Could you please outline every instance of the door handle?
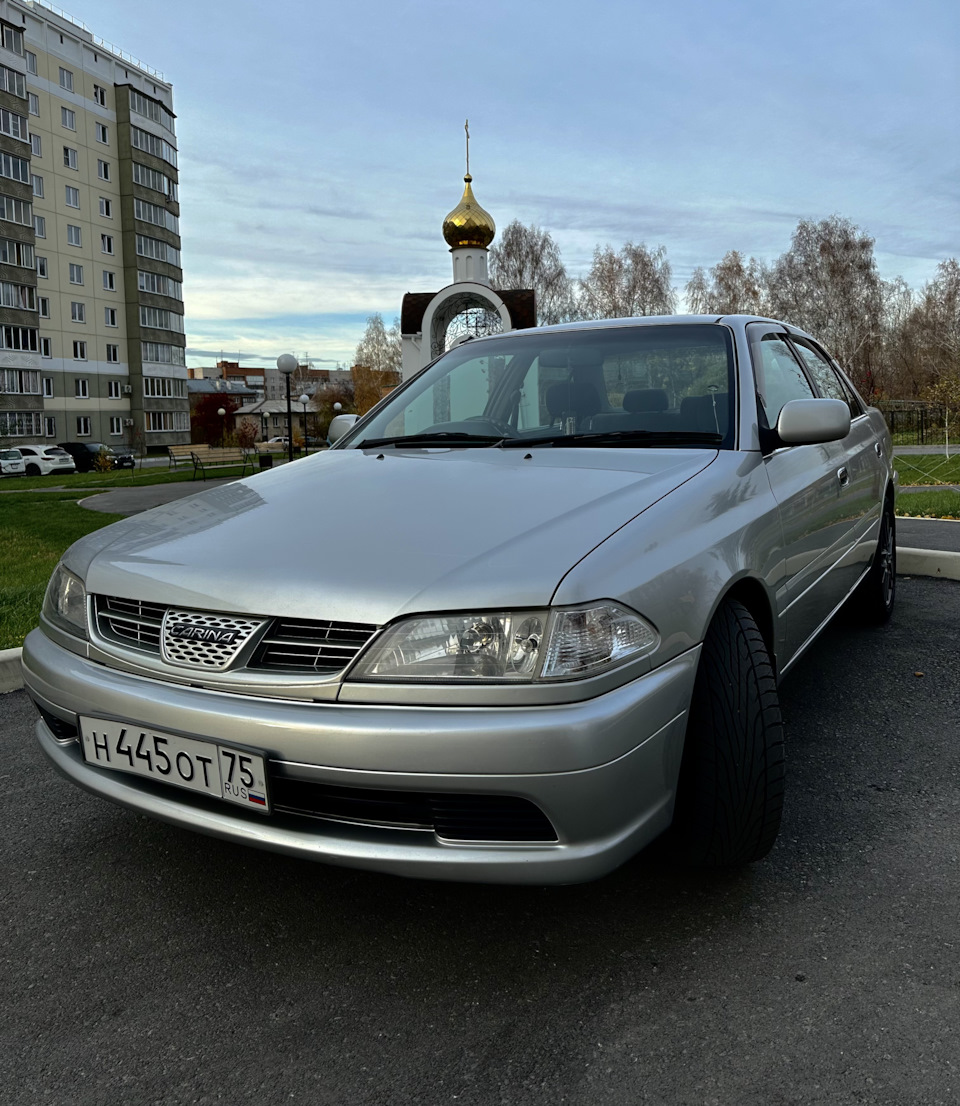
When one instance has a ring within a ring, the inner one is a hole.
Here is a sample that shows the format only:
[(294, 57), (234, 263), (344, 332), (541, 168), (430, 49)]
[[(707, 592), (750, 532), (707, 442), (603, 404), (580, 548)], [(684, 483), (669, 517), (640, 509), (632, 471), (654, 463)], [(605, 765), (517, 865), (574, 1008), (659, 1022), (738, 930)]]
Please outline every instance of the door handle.
[(875, 448), (876, 452), (879, 458), (883, 458), (883, 445), (879, 442), (875, 442)]
[(847, 468), (844, 466), (837, 470), (837, 477), (841, 487), (846, 487), (849, 483), (849, 474)]

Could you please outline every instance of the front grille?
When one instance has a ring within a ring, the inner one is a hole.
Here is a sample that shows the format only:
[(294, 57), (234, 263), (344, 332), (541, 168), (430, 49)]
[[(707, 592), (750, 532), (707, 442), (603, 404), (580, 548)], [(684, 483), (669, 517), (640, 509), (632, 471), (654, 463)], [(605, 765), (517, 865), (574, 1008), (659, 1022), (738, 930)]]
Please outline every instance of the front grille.
[[(377, 631), (376, 625), (301, 619), (276, 618), (270, 620), (253, 655), (246, 663), (247, 668), (302, 674), (307, 672), (325, 676), (344, 670)], [(98, 635), (108, 642), (175, 662), (181, 667), (214, 670), (227, 666), (223, 655), (238, 652), (243, 643), (220, 651), (209, 644), (196, 641), (167, 642), (162, 653), (161, 644), (164, 617), (170, 622), (175, 610), (164, 605), (106, 595), (94, 595), (94, 610)], [(177, 610), (174, 621), (178, 624), (195, 624), (201, 628), (238, 629), (243, 633), (264, 621), (223, 613)]]
[(547, 816), (531, 801), (515, 796), (431, 793), (343, 787), (273, 776), (270, 783), (272, 805), (276, 811), (333, 821), (395, 829), (433, 832), (443, 840), (478, 843), (552, 843), (559, 839)]
[(98, 634), (105, 639), (140, 651), (159, 655), (161, 628), (167, 606), (111, 596), (97, 595), (94, 603)]
[(377, 627), (366, 624), (342, 623), (287, 619), (276, 619), (269, 628), (249, 667), (283, 670), (309, 670), (326, 673), (342, 670), (353, 660), (375, 632)]

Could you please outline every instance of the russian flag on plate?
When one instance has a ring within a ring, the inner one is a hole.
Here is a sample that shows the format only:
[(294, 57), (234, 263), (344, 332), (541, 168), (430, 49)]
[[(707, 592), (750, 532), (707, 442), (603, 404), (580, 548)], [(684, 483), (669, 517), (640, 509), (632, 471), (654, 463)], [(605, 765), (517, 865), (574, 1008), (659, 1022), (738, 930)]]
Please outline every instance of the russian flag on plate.
[(249, 801), (257, 805), (266, 806), (265, 796), (256, 793), (248, 790), (248, 797)]

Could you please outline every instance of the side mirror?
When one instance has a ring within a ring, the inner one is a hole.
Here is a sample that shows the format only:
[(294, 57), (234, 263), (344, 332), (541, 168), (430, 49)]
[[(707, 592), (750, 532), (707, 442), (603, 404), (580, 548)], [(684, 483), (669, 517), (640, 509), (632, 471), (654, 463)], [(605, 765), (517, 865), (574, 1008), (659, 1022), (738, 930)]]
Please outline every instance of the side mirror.
[(356, 422), (359, 416), (355, 414), (341, 414), (334, 416), (329, 425), (327, 440), (330, 445), (332, 445), (346, 434), (353, 426)]
[(777, 430), (780, 440), (786, 444), (814, 444), (840, 440), (849, 433), (851, 422), (849, 407), (842, 400), (811, 398), (788, 401), (782, 408), (778, 419)]

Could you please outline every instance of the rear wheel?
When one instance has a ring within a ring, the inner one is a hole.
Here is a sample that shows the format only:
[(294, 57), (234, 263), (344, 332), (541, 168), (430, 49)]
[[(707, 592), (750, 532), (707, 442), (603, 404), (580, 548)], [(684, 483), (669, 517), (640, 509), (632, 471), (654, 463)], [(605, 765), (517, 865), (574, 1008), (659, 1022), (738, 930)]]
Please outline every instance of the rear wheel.
[(37, 476), (41, 475), (41, 471), (38, 465), (34, 463), (28, 463), (25, 471), (27, 476)]
[(895, 515), (893, 504), (888, 500), (885, 505), (881, 522), (877, 548), (869, 571), (861, 583), (855, 595), (856, 606), (864, 621), (881, 625), (890, 619), (894, 608), (896, 589), (896, 550)]
[(739, 866), (762, 858), (772, 848), (780, 827), (784, 786), (783, 732), (774, 668), (767, 646), (753, 616), (741, 603), (728, 598), (717, 611), (703, 645), (693, 692), (677, 796), (674, 834), (683, 856), (691, 863), (715, 867)]

